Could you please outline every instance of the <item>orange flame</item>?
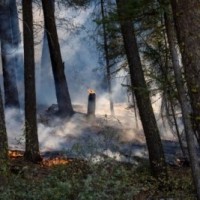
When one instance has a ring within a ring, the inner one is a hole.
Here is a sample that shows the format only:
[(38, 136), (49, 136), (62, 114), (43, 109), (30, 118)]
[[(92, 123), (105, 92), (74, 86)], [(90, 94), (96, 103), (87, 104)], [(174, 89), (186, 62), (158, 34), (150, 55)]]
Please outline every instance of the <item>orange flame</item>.
[(89, 89), (87, 90), (89, 94), (95, 94), (95, 90), (91, 89)]
[(58, 157), (51, 159), (43, 160), (42, 164), (45, 166), (51, 167), (50, 166), (62, 165), (69, 164), (67, 163), (72, 162), (68, 159), (60, 157)]
[(9, 150), (8, 154), (10, 158), (14, 158), (23, 157), (23, 152), (22, 151), (14, 150)]

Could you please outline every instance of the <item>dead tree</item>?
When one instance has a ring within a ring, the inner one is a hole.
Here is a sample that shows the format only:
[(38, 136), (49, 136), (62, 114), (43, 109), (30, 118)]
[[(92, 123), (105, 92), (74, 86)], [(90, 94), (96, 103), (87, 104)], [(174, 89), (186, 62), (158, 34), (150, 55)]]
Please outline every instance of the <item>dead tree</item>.
[(96, 95), (94, 91), (90, 92), (92, 91), (89, 91), (88, 100), (88, 106), (87, 113), (88, 117), (93, 116), (94, 117), (95, 116), (96, 102)]

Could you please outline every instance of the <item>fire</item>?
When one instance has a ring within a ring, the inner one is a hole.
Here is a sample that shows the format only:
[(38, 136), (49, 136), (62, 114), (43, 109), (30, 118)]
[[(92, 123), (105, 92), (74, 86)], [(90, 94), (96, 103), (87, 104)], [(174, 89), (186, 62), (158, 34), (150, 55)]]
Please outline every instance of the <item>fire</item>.
[[(64, 165), (69, 163), (72, 162), (72, 159), (69, 159), (62, 156), (58, 156), (53, 158), (43, 159), (43, 161), (41, 163), (42, 166), (46, 167), (50, 167), (60, 165)], [(23, 151), (15, 150), (9, 150), (8, 154), (10, 159), (14, 160), (19, 158), (23, 158), (24, 153)]]
[(23, 152), (22, 151), (14, 150), (9, 150), (8, 154), (10, 158), (16, 158), (23, 157)]
[(71, 162), (71, 160), (64, 158), (60, 157), (56, 157), (52, 159), (49, 159), (43, 160), (42, 165), (45, 166), (52, 167), (50, 166), (62, 165), (69, 164), (67, 163)]
[(91, 94), (95, 94), (95, 90), (91, 89), (88, 89), (88, 93)]

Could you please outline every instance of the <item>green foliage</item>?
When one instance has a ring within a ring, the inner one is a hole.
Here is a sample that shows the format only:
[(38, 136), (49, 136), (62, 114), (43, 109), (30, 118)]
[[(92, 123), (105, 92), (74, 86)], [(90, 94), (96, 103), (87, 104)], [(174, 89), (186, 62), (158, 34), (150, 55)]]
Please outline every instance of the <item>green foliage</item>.
[(29, 169), (25, 172), (21, 172), (17, 175), (12, 175), (9, 182), (8, 186), (0, 191), (0, 200), (13, 200), (17, 199), (24, 200), (56, 200), (67, 199), (74, 200), (72, 199), (85, 200), (103, 200), (101, 199), (110, 200), (128, 200), (137, 199), (143, 194), (147, 193), (149, 197), (170, 197), (176, 199), (180, 198), (185, 199), (193, 199), (193, 188), (189, 169), (178, 169), (174, 171), (170, 170), (170, 178), (166, 185), (171, 185), (172, 188), (163, 190), (162, 188), (168, 188), (164, 186), (160, 189), (158, 183), (150, 174), (149, 167), (147, 161), (140, 160), (140, 164), (137, 166), (130, 164), (117, 162), (111, 159), (104, 159), (106, 160), (96, 163), (88, 162), (81, 160), (74, 160), (65, 165), (56, 166), (50, 169), (46, 169), (47, 173), (44, 175), (43, 169), (39, 169), (42, 171), (34, 171), (34, 174), (31, 174), (31, 169)]
[[(135, 165), (129, 163), (119, 162), (114, 159), (106, 157), (97, 162), (93, 162), (93, 159), (88, 159), (88, 161), (81, 159), (73, 159), (66, 164), (48, 167), (26, 162), (22, 160), (19, 167), (16, 162), (12, 163), (11, 168), (17, 169), (17, 173), (11, 175), (8, 183), (4, 188), (0, 188), (0, 200), (63, 200), (61, 199), (78, 200), (127, 200), (138, 199), (145, 194), (145, 197), (151, 199), (159, 197), (172, 197), (175, 199), (193, 199), (194, 194), (193, 183), (191, 179), (189, 168), (173, 168), (169, 170), (169, 179), (164, 182), (162, 180), (162, 185), (154, 178), (151, 175), (149, 164), (148, 160), (138, 157), (134, 157), (134, 160), (139, 164)], [(113, 129), (107, 125), (107, 118), (100, 123), (104, 128), (102, 134), (104, 135), (105, 143), (110, 141), (117, 137), (117, 130)], [(88, 146), (93, 149), (94, 157), (96, 154), (95, 145), (92, 141), (88, 141)], [(74, 150), (77, 151), (83, 151), (83, 148), (78, 143)]]
[(95, 199), (99, 200), (104, 199), (132, 199), (133, 195), (137, 193), (139, 188), (134, 186), (134, 176), (132, 173), (132, 168), (121, 165), (112, 160), (107, 160), (100, 163), (91, 165), (92, 169), (92, 171), (91, 172), (84, 181), (84, 185), (83, 189), (80, 193), (79, 195), (79, 199), (83, 200), (90, 199)]

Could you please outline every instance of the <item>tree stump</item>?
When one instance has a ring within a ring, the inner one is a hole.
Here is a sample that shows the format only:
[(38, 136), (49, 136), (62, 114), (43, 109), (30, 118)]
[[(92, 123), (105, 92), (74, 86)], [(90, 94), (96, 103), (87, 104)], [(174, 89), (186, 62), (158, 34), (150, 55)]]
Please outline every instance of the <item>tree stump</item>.
[(92, 90), (88, 90), (89, 93), (88, 98), (88, 106), (87, 113), (88, 117), (93, 116), (95, 116), (96, 102), (96, 95), (94, 91)]

